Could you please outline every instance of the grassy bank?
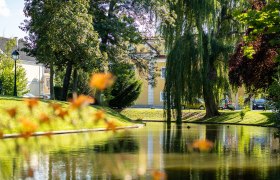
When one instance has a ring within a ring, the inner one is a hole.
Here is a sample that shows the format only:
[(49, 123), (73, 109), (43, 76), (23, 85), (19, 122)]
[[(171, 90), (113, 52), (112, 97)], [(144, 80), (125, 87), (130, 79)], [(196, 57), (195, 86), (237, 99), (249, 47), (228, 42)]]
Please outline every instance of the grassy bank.
[[(221, 116), (214, 117), (212, 118), (204, 119), (205, 113), (205, 111), (201, 110), (183, 110), (183, 121), (185, 122), (204, 123), (215, 123), (238, 124), (255, 125), (268, 126), (272, 126), (276, 125), (273, 113), (269, 112), (261, 111), (250, 111), (246, 113), (243, 119), (241, 119), (240, 112), (241, 111), (232, 111), (226, 110), (220, 111), (221, 115)], [(129, 108), (124, 110), (120, 113), (131, 119), (135, 120), (160, 121), (165, 121), (164, 116), (164, 111), (161, 109), (136, 108), (135, 108)]]
[[(96, 106), (89, 106), (85, 107), (80, 110), (73, 110), (69, 108), (70, 104), (66, 102), (40, 100), (38, 104), (31, 112), (23, 98), (5, 97), (1, 96), (0, 99), (0, 131), (5, 134), (14, 133), (18, 133), (22, 131), (22, 125), (29, 126), (25, 128), (33, 128), (33, 126), (36, 126), (36, 132), (41, 131), (58, 131), (65, 130), (86, 129), (103, 128), (107, 128), (110, 124), (110, 128), (114, 128), (114, 126), (121, 127), (135, 124), (129, 120), (130, 119), (109, 108), (104, 109), (100, 107)], [(51, 103), (55, 103), (60, 105), (63, 110), (67, 111), (68, 114), (63, 118), (59, 115), (55, 115), (54, 111), (50, 106)], [(102, 120), (98, 120), (98, 116), (97, 112), (102, 109), (104, 111), (104, 115), (107, 120), (111, 122), (111, 124), (106, 123)], [(15, 117), (11, 117), (11, 115), (6, 111), (13, 108), (16, 108), (16, 113)], [(42, 118), (42, 114), (46, 114), (48, 117), (44, 119)], [(46, 120), (45, 124), (42, 120)], [(25, 119), (24, 121), (21, 119)]]

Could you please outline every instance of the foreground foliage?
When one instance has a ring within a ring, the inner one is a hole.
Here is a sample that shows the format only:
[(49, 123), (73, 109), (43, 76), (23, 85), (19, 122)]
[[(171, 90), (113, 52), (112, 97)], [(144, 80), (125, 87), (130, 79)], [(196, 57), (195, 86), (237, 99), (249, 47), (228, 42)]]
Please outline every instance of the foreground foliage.
[[(41, 104), (37, 98), (29, 99), (17, 99), (3, 98), (3, 103), (1, 103), (5, 115), (1, 117), (2, 119), (0, 123), (0, 130), (1, 138), (7, 133), (12, 133), (17, 132), (21, 136), (27, 138), (31, 136), (38, 131), (42, 131), (47, 132), (47, 135), (52, 135), (52, 131), (74, 129), (99, 127), (96, 125), (108, 127), (106, 129), (115, 131), (117, 126), (122, 124), (115, 120), (105, 114), (106, 110), (98, 110), (94, 108), (89, 108), (88, 106), (95, 103), (95, 99), (90, 96), (74, 94), (72, 99), (68, 105), (50, 101)], [(114, 82), (113, 75), (104, 73), (98, 73), (92, 75), (90, 82), (90, 87), (102, 91), (111, 86)], [(126, 118), (122, 117), (118, 120)], [(116, 116), (116, 113), (112, 114)]]

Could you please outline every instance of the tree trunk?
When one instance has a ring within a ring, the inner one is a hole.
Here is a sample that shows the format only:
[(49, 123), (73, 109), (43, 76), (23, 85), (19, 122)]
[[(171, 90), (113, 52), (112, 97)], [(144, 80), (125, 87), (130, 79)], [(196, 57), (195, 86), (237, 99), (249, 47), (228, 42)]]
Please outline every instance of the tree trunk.
[[(177, 111), (176, 116), (176, 123), (177, 125), (182, 124), (182, 104), (181, 99), (181, 92), (178, 92), (175, 94), (175, 103), (176, 113)], [(180, 93), (179, 95), (178, 93), (179, 93)]]
[(62, 96), (62, 100), (66, 101), (67, 100), (67, 96), (69, 87), (70, 81), (72, 70), (73, 65), (71, 64), (73, 63), (69, 62), (68, 61), (66, 71), (63, 82)]
[(50, 66), (50, 99), (52, 99), (53, 100), (55, 96), (54, 95), (54, 85), (53, 81), (54, 79), (54, 68), (52, 63)]
[(206, 113), (205, 117), (207, 117), (207, 118), (216, 116), (220, 115), (218, 111), (218, 107), (215, 101), (214, 95), (213, 92), (213, 86), (212, 86), (209, 78), (208, 77), (205, 77), (204, 81), (203, 79), (203, 93), (205, 104), (206, 109)]
[(213, 81), (216, 79), (217, 73), (216, 75), (216, 70), (214, 66), (214, 60), (209, 51), (209, 45), (208, 47), (209, 41), (208, 36), (205, 34), (204, 33), (202, 37), (203, 45), (203, 91), (203, 95), (205, 103), (206, 113), (205, 117), (207, 118), (217, 116), (221, 114), (218, 111), (218, 107), (216, 103), (215, 98), (213, 91), (214, 91), (213, 85)]
[(73, 94), (77, 94), (77, 90), (78, 80), (78, 73), (77, 68), (75, 68), (73, 74)]

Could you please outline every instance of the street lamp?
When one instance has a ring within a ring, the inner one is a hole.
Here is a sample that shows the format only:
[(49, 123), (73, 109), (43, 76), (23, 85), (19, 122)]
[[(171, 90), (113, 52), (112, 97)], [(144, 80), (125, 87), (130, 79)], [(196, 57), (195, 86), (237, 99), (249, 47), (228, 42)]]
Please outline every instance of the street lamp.
[(16, 71), (16, 62), (19, 58), (19, 52), (16, 50), (15, 49), (12, 53), (12, 58), (15, 62), (15, 66), (14, 81), (14, 94), (13, 92), (14, 96), (17, 96), (17, 91), (16, 76), (17, 76)]

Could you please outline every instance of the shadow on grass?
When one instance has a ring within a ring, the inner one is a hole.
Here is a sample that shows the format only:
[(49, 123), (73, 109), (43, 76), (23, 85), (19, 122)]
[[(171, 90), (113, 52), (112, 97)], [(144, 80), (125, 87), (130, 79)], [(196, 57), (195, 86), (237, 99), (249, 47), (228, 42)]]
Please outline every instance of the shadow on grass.
[[(232, 120), (232, 119), (236, 119), (239, 115), (239, 113), (237, 112), (221, 112), (221, 115), (219, 116), (214, 117), (210, 118), (206, 118), (204, 117), (191, 121), (192, 122), (210, 122), (221, 123)], [(234, 122), (236, 123), (242, 120), (240, 119), (241, 120)]]
[(264, 113), (259, 113), (262, 115), (266, 117), (267, 119), (267, 121), (263, 123), (258, 123), (261, 125), (272, 125), (270, 124), (280, 125), (280, 123), (278, 120), (277, 122), (276, 115), (275, 113), (262, 112)]

